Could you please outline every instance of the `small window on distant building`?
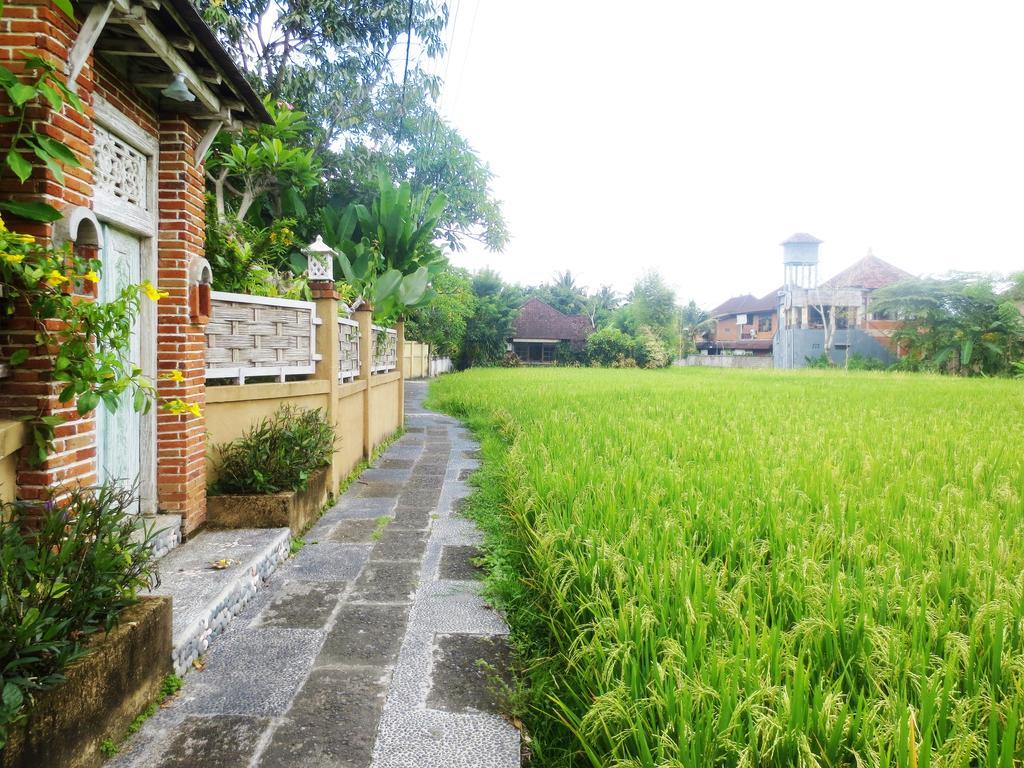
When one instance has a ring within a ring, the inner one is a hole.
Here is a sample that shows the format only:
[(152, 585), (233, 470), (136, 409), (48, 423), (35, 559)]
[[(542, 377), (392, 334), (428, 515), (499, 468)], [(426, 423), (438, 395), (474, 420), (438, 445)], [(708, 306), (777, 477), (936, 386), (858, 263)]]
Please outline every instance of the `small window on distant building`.
[(555, 345), (544, 344), (542, 350), (542, 362), (553, 362), (555, 358)]
[(761, 316), (757, 318), (757, 328), (758, 332), (771, 332), (772, 328), (772, 315), (767, 315), (765, 316)]

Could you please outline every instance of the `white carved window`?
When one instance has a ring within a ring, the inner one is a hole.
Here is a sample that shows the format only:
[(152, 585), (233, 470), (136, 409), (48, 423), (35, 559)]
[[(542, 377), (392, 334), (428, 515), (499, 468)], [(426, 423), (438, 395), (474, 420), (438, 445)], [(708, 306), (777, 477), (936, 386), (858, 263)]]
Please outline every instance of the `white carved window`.
[(94, 187), (96, 192), (108, 195), (119, 202), (144, 210), (149, 208), (147, 197), (148, 183), (148, 160), (146, 156), (110, 132), (99, 125), (95, 125), (94, 164)]

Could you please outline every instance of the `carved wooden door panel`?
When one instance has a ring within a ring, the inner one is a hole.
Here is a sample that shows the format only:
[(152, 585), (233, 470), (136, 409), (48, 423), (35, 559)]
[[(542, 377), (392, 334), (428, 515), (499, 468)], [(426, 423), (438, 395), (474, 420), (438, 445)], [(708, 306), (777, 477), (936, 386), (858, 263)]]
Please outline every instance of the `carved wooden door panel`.
[[(100, 482), (116, 482), (130, 487), (138, 481), (140, 472), (141, 416), (132, 407), (133, 393), (129, 390), (122, 395), (120, 407), (112, 414), (101, 404), (97, 409), (97, 468)], [(99, 287), (99, 301), (109, 301), (117, 297), (123, 288), (141, 281), (141, 243), (138, 237), (110, 226), (105, 226), (101, 279)], [(136, 318), (128, 354), (132, 363), (139, 365), (141, 352), (138, 317)]]

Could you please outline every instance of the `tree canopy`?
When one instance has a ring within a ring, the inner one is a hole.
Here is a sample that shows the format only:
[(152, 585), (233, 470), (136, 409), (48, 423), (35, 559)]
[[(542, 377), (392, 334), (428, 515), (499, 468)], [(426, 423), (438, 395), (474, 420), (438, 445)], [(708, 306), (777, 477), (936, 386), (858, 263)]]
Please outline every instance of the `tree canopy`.
[(904, 322), (894, 333), (894, 339), (905, 352), (904, 367), (969, 375), (1007, 374), (1015, 371), (1015, 363), (1024, 358), (1024, 318), (1014, 299), (1017, 285), (1001, 292), (997, 281), (991, 276), (967, 273), (960, 273), (938, 278), (913, 279), (880, 289), (873, 298), (871, 309), (889, 312)]
[[(445, 122), (436, 109), (442, 81), (424, 65), (445, 55), (443, 32), (448, 21), (448, 5), (426, 0), (340, 0), (201, 0), (199, 8), (258, 91), (267, 94), (270, 103), (303, 113), (308, 126), (291, 148), (313, 151), (318, 164), (318, 185), (299, 190), (292, 207), (314, 211), (328, 206), (340, 209), (352, 202), (370, 205), (375, 195), (377, 169), (383, 166), (396, 181), (409, 181), (416, 194), (426, 189), (444, 193), (450, 201), (439, 223), (438, 235), (456, 250), (468, 239), (479, 240), (492, 249), (500, 249), (509, 238), (500, 205), (489, 189), (493, 174), (458, 130)], [(393, 58), (410, 41), (419, 54), (407, 68), (395, 65)], [(317, 218), (306, 219), (297, 214), (297, 228), (301, 238), (313, 238)], [(255, 225), (270, 226), (270, 213), (259, 208), (242, 210)]]

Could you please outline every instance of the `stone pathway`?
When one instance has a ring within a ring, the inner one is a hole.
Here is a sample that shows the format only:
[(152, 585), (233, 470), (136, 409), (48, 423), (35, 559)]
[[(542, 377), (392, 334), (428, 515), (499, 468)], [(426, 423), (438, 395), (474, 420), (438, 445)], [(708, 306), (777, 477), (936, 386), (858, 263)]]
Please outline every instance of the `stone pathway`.
[(480, 598), (479, 572), (473, 563), (480, 537), (473, 522), (454, 513), (455, 502), (470, 493), (465, 478), (476, 465), (474, 442), (456, 420), (423, 410), (424, 383), (407, 383), (407, 433), (359, 478), (304, 538), (308, 544), (273, 575), (269, 587), (248, 605), (204, 656), (204, 671), (190, 673), (180, 695), (152, 717), (107, 766), (122, 768), (262, 767), (343, 768), (512, 768), (519, 765), (519, 733), (501, 716), (482, 660), (500, 670), (507, 666), (506, 625)]

